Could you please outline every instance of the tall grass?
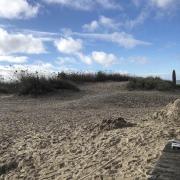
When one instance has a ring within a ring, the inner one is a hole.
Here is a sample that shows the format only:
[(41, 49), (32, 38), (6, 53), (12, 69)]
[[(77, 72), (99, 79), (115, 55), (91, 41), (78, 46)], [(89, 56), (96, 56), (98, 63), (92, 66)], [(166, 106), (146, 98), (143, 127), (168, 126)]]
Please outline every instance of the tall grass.
[(174, 87), (172, 82), (163, 80), (161, 78), (157, 77), (148, 77), (144, 78), (140, 77), (135, 77), (137, 78), (133, 78), (128, 82), (127, 87), (130, 90), (136, 90), (134, 89), (143, 90), (153, 90), (166, 91), (175, 89), (177, 87)]
[(61, 89), (67, 89), (75, 91), (79, 91), (79, 88), (73, 83), (67, 80), (60, 79), (58, 76), (49, 77), (41, 76), (37, 73), (31, 74), (33, 73), (26, 73), (22, 72), (24, 73), (18, 74), (18, 79), (14, 81), (8, 82), (0, 82), (0, 93), (15, 93), (19, 95), (41, 95)]
[(117, 73), (111, 73), (113, 74), (103, 72), (101, 71), (100, 71), (96, 73), (63, 73), (65, 72), (58, 73), (58, 77), (59, 77), (64, 80), (68, 80), (81, 83), (84, 82), (100, 82), (111, 81), (115, 81), (119, 82), (122, 81), (126, 81), (130, 80), (131, 77), (129, 75), (125, 75)]
[(128, 75), (124, 75), (116, 73), (108, 74), (110, 73), (105, 73), (100, 71), (97, 73), (66, 73), (62, 72), (57, 75), (50, 77), (41, 76), (37, 73), (29, 73), (25, 71), (20, 72), (22, 73), (16, 74), (17, 78), (18, 79), (10, 82), (1, 82), (0, 80), (0, 93), (15, 93), (21, 95), (40, 95), (55, 91), (61, 89), (67, 89), (75, 91), (79, 91), (79, 89), (75, 83), (92, 82), (96, 82), (115, 81), (119, 82), (124, 81), (129, 81), (126, 87), (130, 90), (138, 89), (141, 90), (171, 90), (179, 87), (174, 87), (172, 83), (173, 82), (163, 80), (158, 77), (149, 77), (145, 78), (139, 77), (132, 77)]

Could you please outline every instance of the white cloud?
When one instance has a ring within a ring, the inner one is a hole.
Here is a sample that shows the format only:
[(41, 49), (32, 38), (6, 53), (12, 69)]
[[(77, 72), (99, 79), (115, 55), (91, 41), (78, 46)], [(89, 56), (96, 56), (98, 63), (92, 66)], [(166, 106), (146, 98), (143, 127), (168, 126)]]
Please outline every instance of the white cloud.
[(112, 28), (113, 29), (118, 27), (118, 24), (112, 19), (104, 16), (100, 16), (99, 21), (99, 23), (103, 25), (105, 27)]
[(1, 28), (0, 29), (0, 54), (2, 55), (6, 54), (19, 53), (36, 54), (44, 53), (45, 51), (45, 49), (42, 40), (31, 35), (26, 35), (21, 33), (17, 33), (15, 34), (9, 33), (5, 30)]
[(92, 53), (92, 58), (95, 62), (107, 67), (108, 66), (112, 65), (113, 64), (117, 61), (117, 57), (113, 54), (108, 54), (102, 51), (95, 51), (93, 52)]
[(91, 64), (92, 62), (90, 57), (85, 55), (81, 52), (83, 48), (83, 45), (82, 40), (78, 39), (73, 39), (72, 37), (69, 37), (65, 38), (60, 38), (60, 39), (55, 41), (55, 45), (58, 50), (62, 53), (72, 55), (76, 57), (77, 58), (78, 58), (83, 62), (87, 64)]
[(141, 64), (143, 65), (148, 63), (149, 61), (147, 57), (143, 56), (138, 56), (134, 57), (129, 57), (129, 61), (132, 63)]
[(102, 65), (107, 67), (108, 66), (112, 65), (112, 64), (116, 63), (118, 58), (113, 54), (109, 54), (102, 51), (94, 51), (90, 54), (92, 55), (86, 55), (81, 52), (76, 53), (74, 57), (71, 56), (67, 57), (62, 57), (58, 58), (58, 59), (57, 63), (61, 66), (69, 68), (70, 66), (72, 69), (72, 65), (78, 64), (80, 59), (84, 64), (90, 65), (94, 62), (95, 62)]
[(83, 54), (84, 53), (79, 52), (81, 53), (77, 53), (77, 57), (83, 62), (86, 64), (90, 65), (91, 63), (92, 65), (92, 61), (91, 57), (88, 56)]
[(58, 31), (57, 33), (55, 32), (39, 31), (34, 30), (30, 29), (21, 29), (23, 28), (15, 30), (16, 33), (16, 31), (25, 35), (29, 35), (30, 34), (35, 37), (41, 39), (43, 41), (50, 41), (50, 42), (55, 40), (59, 35)]
[(143, 9), (145, 10), (142, 10), (138, 16), (136, 18), (131, 20), (127, 20), (124, 24), (124, 26), (131, 29), (137, 26), (138, 25), (143, 24), (145, 20), (149, 17), (149, 11), (147, 9)]
[(91, 22), (91, 23), (83, 25), (83, 29), (86, 31), (92, 32), (98, 29), (99, 27), (99, 22), (95, 20)]
[(26, 0), (0, 0), (0, 17), (2, 18), (13, 19), (26, 18), (35, 17), (33, 16), (37, 15), (39, 9), (39, 5), (30, 5), (28, 1)]
[(79, 36), (85, 38), (97, 39), (99, 40), (115, 43), (122, 47), (127, 48), (133, 48), (140, 45), (151, 45), (151, 43), (140, 40), (134, 38), (133, 35), (123, 32), (116, 32), (107, 34), (93, 33), (73, 33), (74, 35)]
[(165, 9), (173, 6), (177, 4), (178, 2), (179, 4), (179, 0), (150, 0), (146, 2), (146, 0), (132, 0), (132, 1), (136, 7), (143, 6), (148, 7), (147, 11), (148, 10), (151, 10), (152, 7), (160, 8), (161, 9)]
[(75, 54), (80, 51), (82, 50), (82, 41), (79, 39), (73, 39), (72, 37), (68, 37), (66, 38), (60, 38), (60, 39), (55, 41), (55, 45), (57, 48), (61, 53), (70, 54)]
[(115, 29), (119, 29), (117, 28), (121, 25), (120, 24), (116, 22), (116, 21), (111, 18), (103, 16), (100, 16), (98, 20), (96, 20), (98, 21), (94, 20), (88, 24), (83, 25), (83, 29), (86, 31), (92, 32), (100, 28)]
[(172, 4), (177, 2), (177, 0), (151, 0), (152, 3), (156, 6), (160, 8), (166, 8), (172, 5)]
[(121, 7), (115, 2), (117, 1), (113, 0), (92, 0), (94, 1), (90, 0), (42, 0), (47, 3), (58, 4), (62, 6), (69, 7), (75, 9), (87, 11), (91, 10), (97, 7), (99, 8), (100, 7), (104, 9), (116, 9)]
[(143, 23), (146, 20), (151, 18), (158, 20), (162, 19), (163, 18), (173, 17), (176, 13), (178, 13), (180, 5), (180, 1), (178, 0), (148, 0), (150, 1), (144, 0), (132, 0), (132, 2), (135, 6), (136, 9), (141, 11), (140, 12), (139, 14), (135, 19), (129, 20), (128, 20), (124, 23), (126, 28), (132, 28)]
[(106, 9), (122, 9), (120, 5), (118, 4), (116, 0), (96, 0), (97, 4), (98, 4), (102, 7)]
[(1, 56), (0, 54), (0, 62), (16, 63), (18, 64), (19, 63), (26, 63), (28, 58), (27, 56)]

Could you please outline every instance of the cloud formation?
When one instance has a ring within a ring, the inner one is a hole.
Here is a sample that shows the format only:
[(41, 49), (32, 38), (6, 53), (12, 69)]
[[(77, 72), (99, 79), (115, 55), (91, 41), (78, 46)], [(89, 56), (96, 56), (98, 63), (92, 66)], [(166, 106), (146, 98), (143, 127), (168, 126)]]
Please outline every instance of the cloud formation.
[(107, 34), (103, 33), (105, 34), (97, 33), (73, 33), (74, 35), (79, 36), (83, 38), (87, 38), (99, 40), (104, 41), (115, 43), (122, 47), (127, 48), (133, 48), (140, 45), (146, 45), (144, 46), (151, 45), (151, 43), (149, 42), (144, 41), (140, 40), (137, 39), (133, 37), (133, 35), (123, 32), (114, 32), (112, 33)]
[(86, 31), (92, 32), (98, 29), (103, 28), (103, 29), (105, 28), (114, 30), (115, 29), (119, 29), (117, 28), (121, 25), (114, 20), (114, 19), (104, 16), (100, 16), (98, 20), (94, 20), (88, 24), (83, 25), (83, 29)]
[(0, 62), (16, 63), (18, 64), (19, 63), (26, 63), (28, 58), (27, 56), (1, 56), (0, 54)]
[(39, 5), (30, 5), (30, 3), (26, 0), (0, 0), (0, 18), (13, 19), (29, 18), (33, 17), (37, 15), (39, 9)]
[(82, 41), (79, 39), (73, 39), (72, 37), (69, 37), (65, 38), (60, 38), (60, 39), (55, 41), (55, 45), (60, 52), (67, 54), (75, 54), (80, 51), (82, 50)]
[(87, 11), (92, 10), (97, 7), (100, 7), (104, 9), (115, 9), (120, 8), (120, 6), (117, 2), (116, 4), (116, 0), (92, 0), (94, 1), (90, 0), (42, 0), (45, 2), (51, 4), (58, 4), (62, 6), (68, 7), (79, 10)]
[(42, 40), (33, 36), (34, 35), (27, 35), (20, 33), (10, 33), (5, 30), (1, 28), (0, 29), (0, 55), (4, 55), (18, 53), (36, 54), (40, 54), (45, 52), (45, 48)]
[(151, 1), (153, 4), (154, 5), (160, 8), (167, 8), (177, 2), (179, 0), (151, 0)]
[(95, 51), (93, 52), (92, 53), (92, 59), (97, 63), (107, 67), (113, 64), (117, 61), (118, 58), (113, 54), (108, 54), (102, 51)]
[(134, 57), (129, 57), (129, 61), (132, 63), (138, 64), (142, 64), (143, 65), (148, 63), (149, 61), (147, 57), (143, 56), (136, 56)]
[[(84, 63), (89, 65), (95, 62), (104, 66), (108, 66), (113, 64), (117, 59), (117, 57), (116, 56), (112, 54), (108, 54), (102, 51), (94, 51), (90, 54), (92, 55), (86, 55), (82, 52), (83, 46), (82, 40), (78, 39), (73, 39), (72, 37), (68, 37), (66, 38), (60, 38), (60, 39), (55, 41), (55, 45), (59, 52), (73, 56), (78, 59), (82, 61)], [(71, 57), (66, 57), (65, 61), (67, 58), (69, 63), (70, 59), (74, 59)]]
[(59, 52), (61, 52), (61, 53), (75, 56), (75, 57), (80, 59), (83, 62), (87, 64), (91, 64), (92, 62), (90, 57), (85, 55), (82, 53), (83, 45), (82, 40), (78, 39), (74, 39), (71, 37), (67, 37), (65, 38), (60, 38), (60, 39), (55, 41), (55, 45)]

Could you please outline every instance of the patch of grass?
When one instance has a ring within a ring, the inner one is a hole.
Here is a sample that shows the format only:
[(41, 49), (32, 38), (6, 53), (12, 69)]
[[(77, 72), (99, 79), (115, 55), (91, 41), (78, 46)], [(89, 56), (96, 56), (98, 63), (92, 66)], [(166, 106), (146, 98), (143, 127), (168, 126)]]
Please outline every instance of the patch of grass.
[(112, 81), (116, 81), (118, 82), (123, 81), (127, 81), (131, 79), (132, 78), (128, 75), (125, 75), (117, 73), (107, 73), (100, 71), (96, 73), (66, 73), (62, 72), (58, 74), (58, 78), (59, 77), (64, 80), (68, 80), (80, 83), (85, 82), (99, 82)]
[(13, 93), (15, 91), (17, 87), (17, 83), (15, 82), (0, 82), (0, 93), (6, 94)]
[(52, 77), (48, 77), (48, 78), (43, 76), (39, 76), (38, 73), (32, 74), (27, 73), (23, 73), (18, 76), (18, 80), (17, 80), (13, 82), (1, 82), (0, 85), (0, 93), (15, 93), (19, 95), (34, 95), (34, 96), (46, 94), (60, 89), (67, 89), (75, 91), (79, 91), (79, 88), (73, 83), (67, 80), (63, 80), (56, 76)]
[(133, 78), (128, 82), (127, 87), (130, 90), (152, 90), (167, 91), (175, 89), (176, 87), (173, 86), (172, 82), (163, 80), (161, 78), (157, 77), (146, 77), (148, 78), (136, 77), (138, 78)]

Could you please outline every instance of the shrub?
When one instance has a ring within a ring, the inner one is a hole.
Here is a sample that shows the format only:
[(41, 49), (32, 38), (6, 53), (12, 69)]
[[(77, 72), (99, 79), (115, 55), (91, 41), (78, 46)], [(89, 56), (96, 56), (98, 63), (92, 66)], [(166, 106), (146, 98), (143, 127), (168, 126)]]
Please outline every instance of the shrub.
[(152, 77), (142, 78), (138, 77), (136, 78), (132, 78), (127, 85), (127, 88), (130, 90), (138, 89), (141, 90), (157, 90), (164, 91), (173, 89), (173, 86), (171, 82), (163, 80), (158, 77)]
[(101, 81), (99, 82), (104, 81), (108, 80), (108, 75), (107, 75), (101, 71), (99, 71), (96, 75), (96, 81)]
[(172, 90), (174, 87), (172, 84), (172, 83), (165, 81), (160, 81), (157, 85), (156, 89), (160, 91), (168, 90)]
[(0, 93), (7, 94), (14, 92), (17, 88), (17, 83), (15, 82), (0, 82)]
[(99, 82), (112, 81), (116, 81), (118, 82), (123, 81), (127, 81), (132, 78), (130, 76), (117, 73), (111, 73), (113, 74), (103, 72), (101, 71), (97, 72), (99, 73), (66, 73), (62, 72), (58, 74), (58, 77), (64, 80), (68, 80), (80, 83), (85, 82)]
[(19, 83), (18, 93), (21, 95), (38, 95), (45, 94), (49, 92), (52, 92), (54, 90), (52, 86), (45, 77), (40, 77), (37, 75), (25, 75), (27, 76), (22, 76)]
[(49, 81), (53, 88), (56, 89), (68, 89), (76, 91), (79, 91), (79, 88), (72, 82), (68, 80), (63, 80), (57, 77), (57, 79), (55, 76), (54, 78), (50, 78)]
[(79, 91), (79, 89), (75, 84), (70, 81), (66, 80), (63, 80), (56, 76), (47, 78), (43, 76), (39, 76), (38, 73), (32, 74), (30, 74), (26, 72), (25, 73), (23, 72), (18, 76), (18, 80), (13, 82), (1, 82), (0, 85), (0, 93), (16, 93), (20, 95), (36, 95), (34, 96), (40, 95), (47, 94), (47, 93), (61, 89), (67, 89), (75, 91)]

